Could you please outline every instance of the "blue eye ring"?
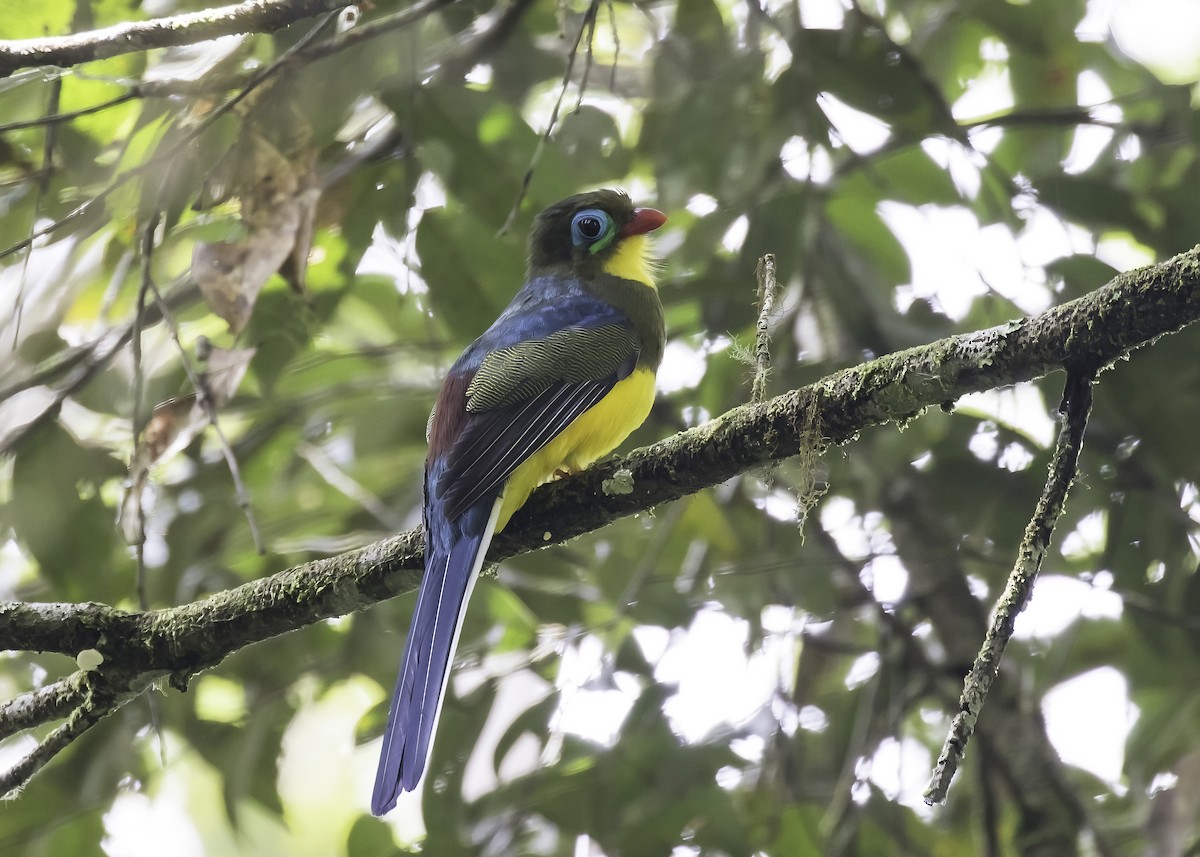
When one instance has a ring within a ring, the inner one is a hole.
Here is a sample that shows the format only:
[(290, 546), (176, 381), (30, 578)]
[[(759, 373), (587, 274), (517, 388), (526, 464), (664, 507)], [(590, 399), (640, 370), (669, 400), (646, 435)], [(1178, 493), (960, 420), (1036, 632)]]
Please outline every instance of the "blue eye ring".
[(595, 253), (609, 245), (615, 237), (616, 233), (612, 219), (607, 213), (599, 209), (585, 209), (575, 214), (571, 223), (572, 243), (578, 247), (587, 247), (591, 253)]

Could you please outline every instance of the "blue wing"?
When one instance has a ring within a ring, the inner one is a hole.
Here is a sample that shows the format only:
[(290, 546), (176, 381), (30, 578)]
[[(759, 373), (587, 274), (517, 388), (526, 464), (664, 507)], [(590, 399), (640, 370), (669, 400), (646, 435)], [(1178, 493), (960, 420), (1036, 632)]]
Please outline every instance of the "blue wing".
[(474, 373), (489, 353), (524, 342), (542, 339), (568, 327), (595, 327), (617, 323), (629, 324), (626, 315), (586, 290), (576, 278), (548, 275), (535, 278), (527, 282), (489, 329), (465, 350), (450, 371), (450, 375)]

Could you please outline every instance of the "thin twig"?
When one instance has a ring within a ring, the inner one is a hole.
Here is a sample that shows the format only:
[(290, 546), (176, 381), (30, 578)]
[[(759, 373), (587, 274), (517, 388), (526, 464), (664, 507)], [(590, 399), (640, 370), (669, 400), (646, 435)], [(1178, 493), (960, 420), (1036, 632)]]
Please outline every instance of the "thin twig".
[(1060, 411), (1062, 420), (1045, 487), (1023, 537), (1016, 562), (997, 606), (984, 642), (966, 679), (959, 703), (960, 709), (953, 721), (923, 798), (928, 805), (944, 802), (952, 778), (962, 758), (999, 667), (1005, 649), (1013, 633), (1016, 618), (1029, 601), (1057, 521), (1062, 513), (1069, 490), (1075, 477), (1092, 400), (1093, 372), (1069, 371)]
[(28, 753), (5, 771), (0, 772), (0, 796), (7, 797), (23, 786), (60, 752), (109, 712), (88, 712), (81, 706), (75, 709), (68, 721), (54, 730)]
[[(162, 213), (154, 210), (144, 228), (141, 258), (141, 278), (135, 311), (134, 330), (131, 340), (134, 357), (134, 389), (131, 420), (133, 445), (130, 461), (132, 470), (137, 454), (137, 446), (143, 434), (147, 420), (143, 413), (144, 368), (141, 351), (141, 332), (148, 294), (153, 287), (152, 266), (155, 235)], [(146, 589), (145, 543), (146, 539), (144, 497), (141, 483), (134, 479), (130, 491), (137, 490), (138, 494), (134, 499), (134, 507), (137, 518), (134, 539), (135, 561), (135, 588), (140, 610), (149, 610), (149, 600)], [(147, 700), (151, 725), (158, 741), (160, 760), (164, 767), (167, 763), (166, 748), (161, 712), (157, 697), (151, 694)], [(162, 316), (166, 319), (167, 309), (161, 305)]]
[(619, 61), (621, 46), (614, 4), (613, 0), (606, 0), (606, 5), (610, 19), (611, 35), (614, 45), (613, 61), (611, 66), (609, 86), (610, 90), (616, 90), (616, 78)]
[[(131, 339), (134, 365), (134, 388), (131, 419), (133, 447), (130, 458), (131, 470), (137, 454), (137, 446), (147, 423), (142, 410), (144, 392), (144, 369), (141, 350), (141, 335), (148, 294), (153, 285), (152, 266), (154, 238), (161, 216), (161, 211), (153, 211), (144, 229), (141, 258), (141, 277), (135, 310), (134, 329)], [(137, 517), (134, 547), (135, 551), (135, 588), (140, 610), (149, 610), (149, 601), (146, 589), (145, 536), (146, 513), (143, 505), (144, 495), (136, 481), (129, 490), (140, 490), (134, 502)], [(167, 764), (166, 744), (158, 698), (152, 694), (148, 698), (148, 707), (151, 725), (158, 742), (160, 762), (165, 768)], [(167, 311), (165, 306), (160, 309), (165, 319)]]
[(97, 723), (100, 717), (93, 719), (84, 717), (82, 707), (74, 709), (71, 718), (47, 736), (6, 771), (0, 773), (0, 796), (7, 797), (24, 785), (51, 760), (81, 735)]
[[(598, 15), (592, 15), (588, 23), (587, 40), (587, 46), (585, 54), (585, 61), (580, 81), (577, 101), (574, 109), (576, 113), (581, 109), (583, 99), (585, 95), (594, 63), (594, 53), (595, 35)], [(594, 4), (598, 9), (598, 4)]]
[(8, 797), (21, 788), (55, 756), (97, 723), (139, 695), (154, 680), (152, 675), (136, 676), (115, 688), (97, 673), (80, 671), (67, 680), (77, 682), (83, 695), (83, 701), (74, 708), (66, 722), (54, 730), (31, 751), (6, 770), (0, 773), (0, 797)]
[[(109, 100), (71, 111), (47, 115), (40, 118), (13, 122), (0, 125), (0, 134), (46, 125), (52, 125), (71, 121), (81, 117), (103, 111), (135, 99), (142, 96), (136, 86), (126, 92)], [(55, 77), (55, 83), (62, 78)]]
[[(51, 125), (44, 132), (42, 167), (39, 172), (30, 224), (30, 234), (35, 231), (43, 200), (46, 194), (54, 168), (54, 150), (57, 137), (57, 126)], [(22, 268), (14, 305), (12, 348), (16, 352), (20, 339), (20, 329), (24, 304), (24, 292), (32, 251), (31, 247), (22, 260)], [(49, 116), (58, 112), (61, 93), (61, 79), (55, 78), (50, 84), (46, 111)]]
[(407, 27), (432, 13), (460, 1), (458, 0), (424, 0), (386, 17), (358, 26), (341, 34), (337, 38), (313, 46), (297, 53), (295, 60), (310, 61), (323, 58), (346, 49), (354, 47), (366, 41), (396, 30)]
[(66, 716), (83, 701), (81, 683), (84, 673), (79, 671), (70, 676), (35, 690), (23, 694), (0, 704), (0, 741), (20, 732)]
[(1121, 127), (1121, 123), (1099, 119), (1092, 112), (1094, 108), (1082, 108), (1015, 111), (968, 121), (960, 122), (960, 127), (968, 131), (988, 127), (1020, 127), (1025, 126), (1088, 125), (1117, 129)]
[(216, 435), (232, 479), (239, 507), (243, 510), (257, 552), (263, 555), (266, 551), (241, 474), (239, 465), (233, 452), (232, 447), (220, 426), (212, 395), (206, 379), (193, 367), (180, 338), (179, 329), (161, 294), (151, 278), (149, 285), (171, 334), (172, 339), (180, 352), (182, 365), (196, 392), (197, 401), (204, 410)]
[(776, 261), (774, 254), (769, 253), (760, 258), (755, 272), (758, 285), (757, 296), (759, 311), (756, 334), (755, 353), (755, 374), (752, 385), (751, 402), (758, 403), (765, 399), (768, 379), (771, 372), (770, 338), (770, 328), (777, 294)]
[[(54, 390), (54, 398), (43, 414), (55, 414), (62, 403), (85, 384), (121, 350), (131, 337), (133, 325), (131, 321), (109, 330), (89, 343), (71, 349), (46, 361), (30, 375), (9, 384), (0, 390), (0, 401), (5, 401), (23, 390), (50, 384), (59, 376), (63, 379)], [(186, 277), (175, 283), (166, 294), (167, 306), (174, 307), (192, 300), (196, 293), (195, 282)], [(0, 453), (10, 450), (42, 421), (42, 417), (9, 434), (0, 445)], [(152, 311), (147, 311), (143, 324), (156, 323), (162, 318), (156, 306)]]
[[(415, 74), (413, 80), (426, 80), (429, 74), (431, 80), (461, 78), (477, 65), (486, 62), (513, 34), (524, 15), (536, 4), (537, 0), (511, 0), (502, 12), (492, 20), (490, 26), (474, 33), (456, 38), (446, 53), (434, 57), (425, 74)], [(416, 58), (417, 51), (412, 51), (412, 69), (417, 70)]]
[(277, 58), (254, 74), (246, 85), (236, 94), (217, 107), (192, 129), (168, 151), (166, 158), (170, 158), (180, 153), (206, 130), (248, 96), (254, 90), (277, 73), (297, 55), (312, 43), (336, 20), (340, 13), (340, 9), (335, 9), (327, 14), (292, 46)]
[(594, 23), (601, 0), (591, 0), (585, 14), (574, 43), (569, 53), (558, 97), (544, 132), (539, 139), (529, 165), (523, 176), (517, 196), (507, 218), (497, 234), (501, 236), (507, 233), (512, 226), (519, 212), (520, 207), (528, 191), (534, 172), (545, 147), (556, 128), (559, 114), (570, 82), (578, 52), (585, 33), (591, 29), (594, 33)]
[[(160, 212), (154, 212), (144, 227), (142, 242), (141, 267), (141, 278), (135, 308), (131, 345), (134, 374), (131, 413), (131, 435), (134, 447), (131, 453), (131, 465), (137, 453), (136, 449), (146, 424), (143, 413), (144, 381), (144, 367), (142, 357), (142, 325), (148, 296), (152, 283), (152, 258), (154, 243), (154, 235), (160, 216)], [(136, 517), (136, 531), (134, 538), (136, 573), (136, 592), (140, 609), (145, 610), (149, 607), (145, 589), (145, 512), (140, 494), (135, 501)]]
[(321, 447), (305, 442), (297, 447), (296, 454), (309, 463), (317, 473), (325, 482), (351, 500), (357, 503), (376, 518), (382, 525), (392, 531), (398, 531), (404, 527), (404, 520), (376, 495), (340, 468)]

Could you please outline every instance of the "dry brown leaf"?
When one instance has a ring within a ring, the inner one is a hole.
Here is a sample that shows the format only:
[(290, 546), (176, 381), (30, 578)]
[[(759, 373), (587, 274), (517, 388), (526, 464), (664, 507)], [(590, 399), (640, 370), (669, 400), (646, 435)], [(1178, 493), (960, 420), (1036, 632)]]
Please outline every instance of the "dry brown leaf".
[[(205, 207), (229, 200), (240, 201), (242, 223), (246, 228), (244, 237), (236, 242), (197, 243), (193, 252), (192, 273), (209, 307), (237, 333), (246, 327), (259, 293), (272, 274), (280, 272), (294, 289), (303, 293), (307, 258), (311, 245), (316, 206), (320, 195), (320, 182), (315, 170), (316, 156), (305, 128), (293, 117), (282, 149), (257, 130), (259, 126), (248, 118), (239, 139), (206, 182), (197, 207)], [(277, 126), (270, 126), (276, 139), (282, 135)]]
[[(195, 393), (165, 401), (157, 405), (143, 430), (130, 462), (130, 477), (118, 514), (118, 520), (124, 537), (131, 544), (138, 544), (143, 538), (145, 520), (151, 500), (146, 493), (151, 468), (155, 463), (186, 448), (209, 424), (207, 411)], [(223, 349), (206, 345), (207, 364), (201, 378), (214, 408), (218, 410), (231, 400), (240, 384), (257, 349)]]

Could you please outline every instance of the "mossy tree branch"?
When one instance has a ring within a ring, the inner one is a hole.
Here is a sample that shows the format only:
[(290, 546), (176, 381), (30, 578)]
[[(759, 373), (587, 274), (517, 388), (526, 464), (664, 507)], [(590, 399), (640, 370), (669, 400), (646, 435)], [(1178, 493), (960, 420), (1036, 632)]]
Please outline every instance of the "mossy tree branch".
[[(1103, 368), (1136, 349), (1200, 319), (1200, 250), (1199, 246), (1168, 261), (1119, 276), (1097, 291), (1036, 316), (903, 351), (833, 374), (819, 382), (760, 403), (738, 407), (711, 421), (537, 491), (494, 544), (489, 557), (494, 561), (564, 541), (622, 518), (713, 486), (741, 473), (797, 454), (815, 431), (826, 441), (844, 444), (864, 428), (911, 419), (928, 407), (950, 404), (966, 394), (1034, 380), (1063, 367)], [(182, 690), (192, 676), (248, 645), (324, 619), (362, 609), (418, 587), (423, 553), (418, 532), (408, 532), (352, 552), (305, 564), (180, 607), (139, 612), (117, 610), (102, 604), (0, 603), (0, 649), (75, 654), (93, 648), (104, 658), (91, 681), (103, 687), (104, 714), (114, 710), (162, 675)], [(19, 729), (63, 716), (61, 696), (28, 694), (0, 709), (0, 733), (19, 710)], [(619, 470), (628, 471), (629, 493), (604, 494), (602, 485)], [(71, 716), (77, 720), (93, 695), (90, 691)], [(19, 787), (10, 776), (3, 784)]]
[(0, 42), (0, 79), (20, 69), (46, 65), (66, 67), (128, 53), (166, 47), (188, 45), (225, 36), (278, 30), (304, 18), (352, 5), (354, 0), (251, 0), (243, 3), (143, 21), (130, 22), (72, 35)]

